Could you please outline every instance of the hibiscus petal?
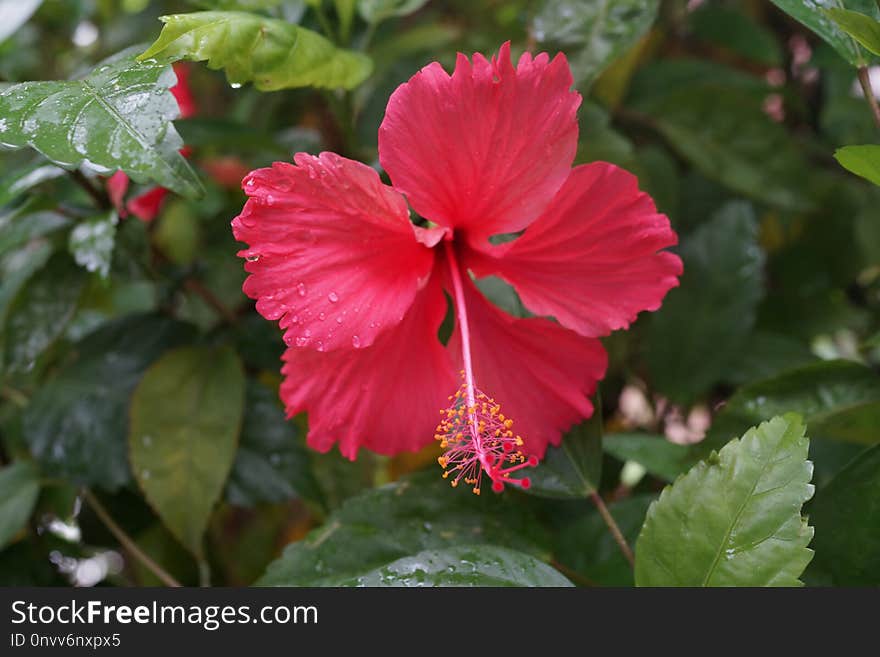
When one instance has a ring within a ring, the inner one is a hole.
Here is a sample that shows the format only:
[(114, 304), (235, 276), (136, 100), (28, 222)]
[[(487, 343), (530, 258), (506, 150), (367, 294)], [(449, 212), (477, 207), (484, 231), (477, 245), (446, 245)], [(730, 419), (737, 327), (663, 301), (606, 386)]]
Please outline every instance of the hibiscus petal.
[(521, 231), (543, 210), (567, 177), (576, 150), (578, 130), (575, 114), (582, 97), (571, 89), (572, 77), (565, 55), (557, 55), (551, 62), (545, 52), (533, 58), (526, 52), (514, 69), (508, 43), (491, 62), (475, 53), (472, 63), (460, 53), (453, 75), (448, 75), (438, 63), (430, 64), (397, 89), (390, 98), (379, 134), (380, 160), (397, 190), (405, 194), (417, 213), (443, 226), (466, 230), (472, 240), (481, 241), (493, 234)]
[(417, 241), (403, 196), (382, 183), (373, 168), (328, 152), (316, 157), (301, 153), (294, 156), (297, 166), (285, 162), (252, 172), (243, 186), (250, 199), (232, 224), (235, 237), (250, 246), (238, 254), (249, 260), (244, 267), (251, 274), (243, 285), (244, 293), (257, 300), (256, 309), (269, 320), (280, 320), (287, 345), (306, 346), (319, 351), (370, 346), (381, 332), (399, 323), (432, 270), (433, 251)]
[(122, 170), (118, 170), (106, 180), (105, 186), (109, 198), (118, 213), (121, 217), (126, 217), (126, 212), (124, 208), (124, 198), (129, 186), (130, 181), (128, 176)]
[(577, 167), (544, 213), (520, 237), (509, 243), (478, 253), (472, 251), (467, 263), (478, 276), (498, 274), (515, 287), (526, 307), (535, 314), (553, 316), (563, 325), (587, 337), (598, 337), (629, 326), (640, 311), (658, 309), (666, 293), (677, 284), (683, 265), (677, 255), (659, 250), (677, 244), (677, 237), (665, 215), (658, 213), (650, 197), (639, 190), (635, 176), (611, 164), (599, 162)]
[(126, 207), (129, 212), (144, 222), (151, 222), (158, 214), (165, 199), (169, 192), (165, 188), (159, 187), (154, 187), (133, 198), (127, 203)]
[[(522, 436), (525, 443), (524, 452), (542, 458), (548, 444), (558, 445), (564, 432), (573, 425), (592, 415), (593, 406), (589, 399), (607, 369), (607, 354), (598, 339), (585, 338), (549, 320), (541, 318), (518, 319), (510, 316), (489, 303), (467, 278), (464, 284), (471, 340), (471, 351), (476, 386), (501, 405), (502, 412), (514, 421), (513, 430)], [(449, 348), (455, 362), (461, 362), (461, 334), (457, 327), (450, 341)]]
[(357, 350), (341, 350), (325, 353), (291, 347), (285, 352), (281, 395), (290, 416), (302, 411), (309, 413), (308, 445), (325, 453), (337, 442), (343, 455), (354, 460), (360, 446), (388, 456), (403, 451), (415, 451), (432, 442), (439, 411), (447, 405), (447, 397), (457, 386), (449, 355), (437, 339), (437, 331), (446, 311), (446, 301), (439, 284), (435, 280), (419, 293), (403, 321), (379, 337), (371, 347)]

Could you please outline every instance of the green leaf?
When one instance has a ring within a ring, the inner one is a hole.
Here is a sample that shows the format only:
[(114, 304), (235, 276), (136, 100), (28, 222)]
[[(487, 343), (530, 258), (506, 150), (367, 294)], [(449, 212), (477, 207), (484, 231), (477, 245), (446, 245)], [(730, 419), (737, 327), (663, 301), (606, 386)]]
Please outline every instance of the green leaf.
[(161, 316), (139, 314), (123, 317), (105, 324), (75, 345), (76, 360), (37, 390), (23, 414), (23, 431), (31, 451), (48, 475), (69, 479), (78, 484), (114, 491), (131, 481), (127, 455), (128, 406), (131, 393), (149, 365), (168, 349), (188, 341), (195, 334), (192, 326)]
[(689, 447), (670, 442), (664, 436), (658, 435), (636, 434), (613, 434), (605, 436), (604, 451), (622, 461), (633, 461), (644, 467), (647, 472), (666, 481), (671, 482), (691, 464)]
[(602, 422), (599, 398), (597, 394), (594, 415), (590, 420), (582, 423), (566, 434), (559, 447), (549, 446), (543, 460), (537, 467), (526, 471), (532, 485), (526, 492), (543, 497), (567, 499), (588, 497), (597, 490), (602, 464)]
[(838, 8), (832, 8), (824, 11), (841, 29), (852, 37), (866, 49), (876, 55), (880, 55), (880, 21), (859, 12)]
[(249, 507), (263, 502), (278, 503), (301, 497), (321, 503), (322, 496), (316, 480), (312, 472), (309, 454), (303, 445), (295, 424), (287, 420), (278, 400), (277, 393), (260, 384), (249, 381), (246, 388), (246, 401), (240, 443), (226, 489), (226, 499), (232, 504)]
[(755, 21), (742, 10), (714, 3), (705, 3), (689, 15), (689, 21), (695, 36), (711, 47), (721, 47), (749, 60), (768, 66), (783, 66), (782, 50), (774, 33), (763, 25)]
[(84, 78), (78, 80), (25, 82), (11, 87), (0, 95), (0, 143), (14, 147), (30, 146), (63, 168), (74, 169), (86, 161), (109, 172), (120, 168), (137, 182), (153, 181), (184, 196), (197, 197), (203, 193), (201, 183), (179, 151), (184, 144), (170, 121), (179, 114), (178, 105), (168, 88), (177, 82), (170, 65), (155, 62), (139, 63), (134, 60), (136, 46), (105, 60)]
[(182, 544), (199, 558), (203, 553), (202, 538), (214, 505), (220, 496), (234, 460), (243, 413), (245, 380), (241, 364), (236, 354), (230, 348), (184, 347), (168, 353), (149, 368), (132, 395), (128, 442), (132, 468), (139, 486), (162, 521)]
[(831, 574), (834, 586), (880, 586), (880, 444), (865, 451), (836, 475), (830, 484), (820, 489), (810, 509), (811, 518), (818, 530), (815, 543), (817, 567)]
[(44, 0), (0, 0), (0, 42), (15, 34), (18, 29), (27, 22), (42, 4)]
[(633, 85), (637, 93), (632, 104), (639, 120), (660, 133), (674, 150), (704, 175), (747, 197), (788, 210), (801, 211), (810, 209), (813, 204), (803, 183), (809, 176), (802, 154), (783, 126), (773, 121), (761, 108), (769, 89), (762, 81), (740, 73), (731, 72), (719, 65), (695, 65), (687, 60), (660, 63), (646, 67), (639, 72)]
[(649, 326), (647, 358), (654, 386), (677, 402), (690, 403), (723, 379), (729, 368), (740, 358), (756, 320), (757, 308), (763, 294), (763, 277), (764, 255), (757, 243), (757, 222), (750, 204), (742, 202), (728, 203), (707, 222), (697, 228), (683, 244), (680, 251), (685, 265), (680, 287), (670, 291), (660, 310), (652, 316)]
[(324, 526), (312, 531), (306, 538), (287, 547), (281, 557), (272, 564), (258, 583), (262, 585), (305, 586), (331, 586), (350, 581), (406, 557), (411, 557), (425, 550), (435, 550), (468, 545), (495, 544), (543, 557), (546, 537), (532, 516), (509, 495), (472, 495), (469, 490), (453, 489), (433, 470), (366, 492), (348, 500), (328, 518)]
[(37, 500), (40, 487), (38, 473), (31, 463), (23, 461), (19, 461), (0, 469), (0, 549), (4, 548), (26, 524)]
[[(597, 510), (591, 510), (554, 534), (554, 555), (556, 560), (582, 576), (592, 584), (604, 586), (633, 586), (633, 571)], [(656, 495), (639, 495), (609, 504), (608, 509), (630, 546), (636, 541), (649, 506)]]
[(610, 64), (638, 42), (650, 28), (656, 17), (659, 4), (658, 0), (543, 0), (536, 12), (533, 24), (533, 34), (542, 49), (563, 50), (569, 58), (576, 84), (590, 84)]
[(103, 279), (108, 277), (114, 249), (116, 229), (118, 218), (114, 210), (107, 213), (79, 222), (71, 232), (69, 238), (69, 249), (76, 262), (89, 272), (97, 272)]
[(880, 402), (880, 376), (869, 368), (854, 362), (841, 361), (824, 361), (785, 372), (775, 377), (745, 386), (732, 396), (716, 418), (704, 442), (695, 446), (704, 453), (710, 449), (716, 449), (750, 426), (784, 412), (793, 411), (801, 414), (810, 425), (812, 437), (870, 444), (880, 441), (880, 436), (870, 429), (862, 435), (853, 435), (853, 428), (858, 426), (858, 422), (853, 420), (854, 415), (876, 410), (876, 402)]
[(71, 219), (61, 214), (50, 211), (27, 212), (28, 208), (25, 206), (0, 216), (0, 254), (6, 254), (14, 249), (69, 225)]
[[(0, 257), (0, 301), (0, 327), (4, 324), (8, 312), (22, 287), (46, 264), (52, 253), (52, 246), (45, 241), (37, 239), (23, 247)], [(0, 349), (2, 349), (2, 341), (0, 341)]]
[(728, 372), (727, 378), (732, 383), (738, 385), (775, 376), (786, 370), (804, 366), (815, 362), (819, 359), (811, 352), (807, 343), (798, 339), (791, 335), (759, 330), (750, 335), (741, 358), (736, 362)]
[(809, 441), (805, 435), (805, 426), (797, 415), (789, 414), (771, 420), (747, 431), (741, 439), (735, 439), (666, 488), (650, 508), (636, 546), (635, 580), (638, 586), (800, 586), (799, 578), (813, 554), (807, 547), (814, 533), (800, 513), (802, 506), (813, 494), (811, 479), (812, 465), (807, 459)]
[(186, 144), (193, 147), (215, 149), (222, 153), (233, 152), (237, 154), (250, 153), (269, 153), (276, 157), (284, 157), (288, 150), (271, 135), (247, 124), (226, 119), (207, 117), (193, 117), (177, 121), (176, 126)]
[(279, 20), (242, 12), (213, 12), (209, 11), (160, 17), (165, 24), (159, 37), (138, 59), (150, 61), (154, 57), (207, 61), (210, 69), (224, 69), (230, 83), (236, 85), (251, 81), (258, 90), (267, 91), (297, 87), (352, 88), (363, 82), (373, 69), (370, 59), (359, 53), (338, 49), (324, 37), (301, 27)]
[(573, 585), (556, 570), (530, 555), (494, 545), (473, 545), (469, 546), (454, 546), (442, 549), (425, 550), (415, 555), (402, 558), (352, 579), (341, 582), (340, 586), (377, 587), (473, 586), (502, 587), (567, 587)]
[(59, 254), (49, 261), (18, 293), (8, 310), (8, 318), (2, 332), (4, 344), (4, 364), (7, 372), (24, 372), (33, 368), (38, 357), (61, 336), (76, 311), (85, 283), (85, 275), (67, 255)]
[(876, 17), (880, 16), (874, 0), (770, 0), (779, 8), (806, 26), (817, 34), (836, 50), (841, 56), (854, 66), (860, 66), (865, 64), (865, 57), (855, 41), (830, 18), (826, 10), (830, 8), (838, 8), (843, 5), (860, 12)]
[(64, 170), (52, 164), (46, 164), (44, 159), (37, 156), (39, 159), (22, 168), (15, 170), (4, 176), (0, 183), (0, 205), (5, 205), (30, 189), (46, 181), (54, 179), (64, 174)]
[(414, 13), (423, 7), (427, 2), (427, 0), (357, 0), (357, 5), (358, 11), (362, 18), (369, 23), (376, 24), (392, 17), (401, 17)]
[(879, 186), (880, 186), (880, 145), (852, 145), (840, 148), (835, 151), (834, 156), (841, 166)]

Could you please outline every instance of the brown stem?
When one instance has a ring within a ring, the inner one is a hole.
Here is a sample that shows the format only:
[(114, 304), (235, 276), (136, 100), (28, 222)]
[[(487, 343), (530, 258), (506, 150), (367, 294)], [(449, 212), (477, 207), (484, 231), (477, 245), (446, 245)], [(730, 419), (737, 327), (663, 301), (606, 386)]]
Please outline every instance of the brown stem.
[(550, 565), (575, 583), (587, 587), (597, 587), (596, 583), (573, 569), (563, 564), (556, 560), (552, 560)]
[(607, 526), (614, 539), (617, 543), (621, 551), (631, 567), (634, 567), (634, 556), (632, 551), (616, 522), (599, 494), (594, 491), (590, 496)]
[(112, 518), (106, 509), (89, 490), (83, 488), (83, 496), (98, 517), (112, 534), (127, 551), (168, 587), (179, 587), (182, 585), (163, 569), (139, 548), (139, 547)]
[(109, 210), (113, 208), (113, 204), (105, 191), (93, 185), (91, 181), (79, 170), (69, 170), (68, 173), (74, 181), (82, 187), (95, 202), (98, 207), (103, 210)]
[(871, 84), (868, 70), (866, 66), (862, 66), (858, 68), (858, 78), (866, 99), (870, 108), (876, 125), (880, 128), (880, 106), (873, 92)]

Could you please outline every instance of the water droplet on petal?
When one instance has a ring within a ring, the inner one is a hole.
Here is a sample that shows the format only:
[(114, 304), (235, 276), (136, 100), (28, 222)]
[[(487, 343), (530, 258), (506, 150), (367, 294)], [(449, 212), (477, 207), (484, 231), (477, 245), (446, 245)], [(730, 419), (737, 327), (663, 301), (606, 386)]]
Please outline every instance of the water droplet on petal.
[(300, 347), (304, 347), (308, 342), (309, 341), (307, 337), (298, 337), (296, 340), (296, 346)]
[(354, 348), (358, 348), (360, 347), (361, 343), (360, 339), (358, 335), (353, 335), (351, 341)]
[(328, 298), (330, 302), (335, 303), (339, 300), (339, 299), (338, 295), (334, 292), (332, 292), (328, 294)]
[(275, 200), (273, 196), (271, 194), (267, 194), (269, 195), (266, 195), (265, 200), (267, 205), (271, 206), (273, 205)]
[(343, 320), (341, 316), (338, 316), (336, 319), (337, 324), (342, 324)]
[(327, 315), (323, 312), (320, 312), (319, 315), (319, 320), (321, 321), (325, 320), (326, 316)]
[(261, 256), (259, 255), (250, 255), (245, 258), (247, 262), (254, 262), (259, 261), (259, 260)]
[(306, 287), (304, 283), (300, 282), (296, 287), (299, 296), (304, 297), (306, 294)]

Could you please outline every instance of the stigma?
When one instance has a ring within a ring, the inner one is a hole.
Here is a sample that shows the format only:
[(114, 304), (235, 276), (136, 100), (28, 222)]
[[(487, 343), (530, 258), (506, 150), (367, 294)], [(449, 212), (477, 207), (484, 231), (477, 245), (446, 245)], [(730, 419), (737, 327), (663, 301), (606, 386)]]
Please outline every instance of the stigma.
[[(434, 437), (445, 451), (437, 460), (443, 469), (443, 476), (455, 488), (461, 483), (472, 487), (474, 494), (480, 495), (483, 473), (490, 479), (492, 490), (497, 493), (503, 491), (505, 484), (518, 486), (524, 489), (529, 488), (531, 483), (528, 477), (514, 478), (513, 474), (524, 468), (537, 466), (538, 460), (533, 456), (528, 457), (522, 452), (523, 438), (513, 432), (513, 420), (502, 414), (500, 404), (476, 388), (470, 396), (465, 382), (455, 394), (449, 397), (450, 406), (440, 411), (441, 420), (436, 429)], [(469, 396), (474, 401), (469, 404)]]

